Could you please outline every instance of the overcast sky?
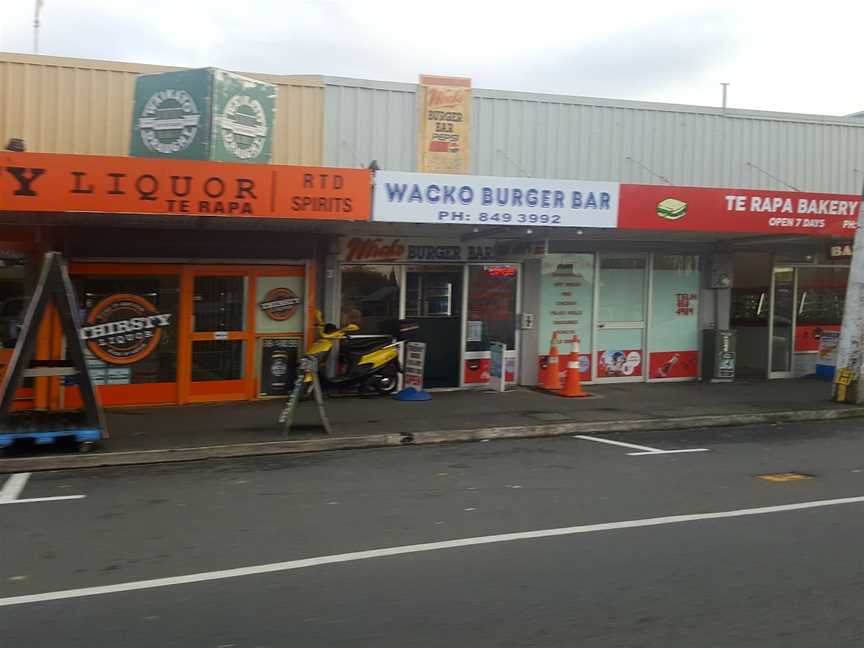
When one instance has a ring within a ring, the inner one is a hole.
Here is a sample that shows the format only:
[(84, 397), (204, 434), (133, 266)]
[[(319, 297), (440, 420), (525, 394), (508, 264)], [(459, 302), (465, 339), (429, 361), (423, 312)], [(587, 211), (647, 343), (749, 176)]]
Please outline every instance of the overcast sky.
[[(846, 115), (864, 109), (863, 4), (860, 0), (807, 2), (764, 0), (638, 0), (497, 0), (73, 0), (44, 0), (40, 41), (41, 54), (194, 67), (215, 66), (237, 71), (288, 74), (321, 74), (415, 83), (420, 73), (471, 76), (475, 87), (710, 105), (721, 103), (721, 82), (730, 82), (729, 105), (733, 107)], [(0, 0), (0, 51), (32, 53), (32, 28), (35, 0)]]

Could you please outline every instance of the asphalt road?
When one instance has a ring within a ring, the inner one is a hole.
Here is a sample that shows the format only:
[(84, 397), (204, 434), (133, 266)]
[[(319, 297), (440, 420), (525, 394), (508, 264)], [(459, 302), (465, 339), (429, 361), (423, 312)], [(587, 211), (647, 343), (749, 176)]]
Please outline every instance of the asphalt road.
[[(567, 437), (562, 438), (370, 450), (227, 461), (38, 473), (11, 486), (0, 476), (0, 646), (164, 647), (471, 646), (664, 647), (842, 647), (864, 645), (864, 422), (840, 422), (620, 435), (602, 438), (667, 450), (706, 448), (706, 452), (630, 455), (638, 449)], [(769, 507), (859, 497), (860, 501), (778, 510)], [(757, 474), (804, 473), (809, 479), (771, 483)], [(415, 546), (471, 538), (461, 546)], [(50, 594), (71, 589), (81, 590), (54, 601)], [(198, 582), (177, 582), (188, 574), (203, 574)], [(517, 539), (490, 537), (518, 532), (528, 535)], [(392, 548), (373, 557), (355, 552)]]

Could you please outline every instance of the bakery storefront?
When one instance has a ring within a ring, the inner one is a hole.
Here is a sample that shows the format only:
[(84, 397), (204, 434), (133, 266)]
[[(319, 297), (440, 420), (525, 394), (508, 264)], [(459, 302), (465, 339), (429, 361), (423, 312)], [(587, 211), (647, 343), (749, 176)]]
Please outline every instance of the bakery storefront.
[[(15, 186), (0, 178), (2, 216), (9, 230), (36, 240), (26, 261), (12, 263), (11, 251), (0, 276), (7, 305), (28, 300), (41, 252), (58, 249), (66, 257), (82, 320), (82, 333), (91, 375), (105, 406), (175, 404), (253, 399), (286, 394), (295, 374), (297, 360), (314, 336), (314, 312), (320, 300), (317, 270), (332, 237), (315, 224), (324, 221), (369, 220), (370, 172), (361, 170), (28, 154), (3, 154), (34, 178), (27, 187), (33, 195), (14, 194)], [(54, 379), (41, 379), (39, 407), (75, 407), (81, 402), (77, 386)], [(43, 358), (63, 356), (63, 341), (57, 323), (49, 320), (43, 327), (48, 344), (38, 352)], [(23, 308), (3, 326), (6, 333), (21, 323)], [(4, 346), (14, 345), (11, 335), (3, 334)]]

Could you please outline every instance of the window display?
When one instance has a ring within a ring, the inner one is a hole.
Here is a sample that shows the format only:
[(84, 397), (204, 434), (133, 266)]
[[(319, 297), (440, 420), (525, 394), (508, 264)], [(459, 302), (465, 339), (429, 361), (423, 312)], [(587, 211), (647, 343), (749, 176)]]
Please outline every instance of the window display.
[(699, 373), (699, 344), (698, 311), (700, 287), (699, 257), (690, 255), (655, 255), (653, 267), (651, 306), (651, 319), (649, 329), (649, 368), (649, 379), (696, 378)]

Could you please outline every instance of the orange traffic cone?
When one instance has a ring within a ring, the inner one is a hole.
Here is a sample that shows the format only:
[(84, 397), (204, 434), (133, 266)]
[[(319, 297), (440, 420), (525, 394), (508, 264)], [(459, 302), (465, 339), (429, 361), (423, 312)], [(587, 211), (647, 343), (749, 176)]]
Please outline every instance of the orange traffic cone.
[(539, 356), (538, 378), (537, 383), (539, 387), (543, 387), (545, 383), (547, 374), (547, 370), (548, 356)]
[(574, 336), (572, 343), (572, 348), (567, 363), (566, 381), (563, 389), (560, 393), (561, 396), (568, 397), (584, 397), (589, 395), (581, 389), (581, 379), (579, 365), (579, 346), (580, 342), (578, 336)]
[(553, 332), (549, 354), (547, 360), (547, 367), (543, 384), (544, 389), (553, 391), (560, 390), (562, 386), (559, 368), (559, 355), (557, 347), (558, 342), (557, 337), (557, 332)]

